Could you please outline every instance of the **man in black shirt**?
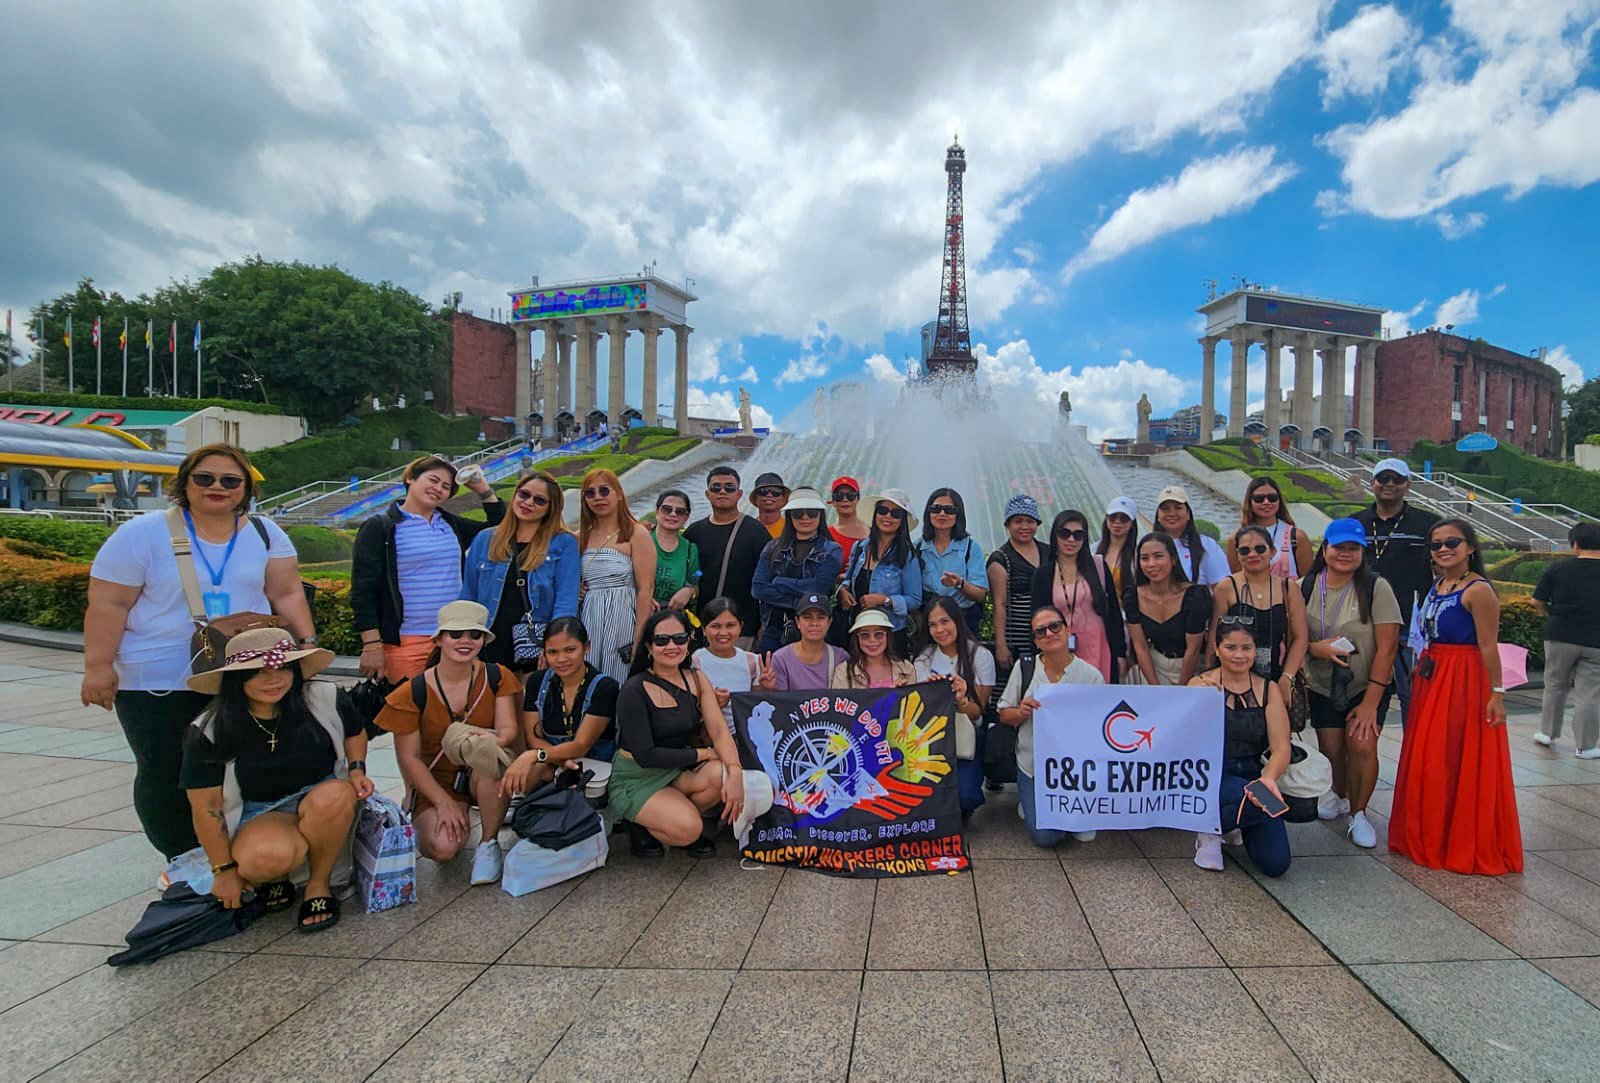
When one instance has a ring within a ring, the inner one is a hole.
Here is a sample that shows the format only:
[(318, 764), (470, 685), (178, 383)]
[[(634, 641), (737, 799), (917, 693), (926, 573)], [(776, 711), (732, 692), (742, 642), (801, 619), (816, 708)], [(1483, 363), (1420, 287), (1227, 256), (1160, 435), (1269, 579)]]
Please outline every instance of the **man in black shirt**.
[(738, 645), (748, 650), (759, 628), (759, 611), (751, 592), (753, 578), (763, 549), (772, 538), (760, 522), (738, 510), (742, 491), (739, 473), (730, 466), (720, 465), (712, 468), (708, 475), (706, 495), (711, 508), (709, 516), (690, 525), (683, 535), (698, 548), (701, 572), (699, 598), (707, 601), (719, 595), (733, 599), (742, 620), (743, 634)]
[(1533, 594), (1534, 606), (1547, 617), (1544, 633), (1546, 659), (1541, 727), (1532, 737), (1535, 742), (1549, 748), (1561, 733), (1569, 687), (1576, 680), (1577, 703), (1573, 722), (1579, 759), (1600, 759), (1600, 524), (1580, 521), (1568, 534), (1575, 558), (1554, 561), (1543, 572)]
[(1376, 504), (1353, 516), (1367, 529), (1370, 565), (1377, 574), (1390, 583), (1400, 607), (1403, 620), (1401, 645), (1394, 668), (1394, 679), (1404, 721), (1410, 700), (1410, 675), (1415, 659), (1406, 642), (1415, 605), (1430, 589), (1433, 577), (1426, 541), (1428, 532), (1441, 519), (1437, 514), (1411, 506), (1405, 501), (1411, 485), (1411, 471), (1404, 459), (1388, 458), (1375, 464), (1372, 486)]

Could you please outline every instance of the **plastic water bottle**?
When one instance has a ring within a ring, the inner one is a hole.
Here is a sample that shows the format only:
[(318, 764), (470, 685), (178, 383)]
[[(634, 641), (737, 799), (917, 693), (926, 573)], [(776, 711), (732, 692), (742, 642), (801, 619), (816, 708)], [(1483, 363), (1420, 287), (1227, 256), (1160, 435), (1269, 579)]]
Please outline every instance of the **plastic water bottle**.
[(163, 891), (174, 883), (188, 883), (195, 894), (202, 895), (210, 893), (214, 878), (208, 858), (203, 848), (197, 847), (181, 855), (170, 863), (159, 879), (159, 886)]

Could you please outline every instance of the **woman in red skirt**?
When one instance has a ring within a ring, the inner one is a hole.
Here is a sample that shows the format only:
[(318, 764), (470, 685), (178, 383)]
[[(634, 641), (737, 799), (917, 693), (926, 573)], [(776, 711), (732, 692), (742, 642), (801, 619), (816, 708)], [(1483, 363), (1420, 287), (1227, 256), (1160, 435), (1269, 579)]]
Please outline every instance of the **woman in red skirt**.
[(1523, 871), (1523, 853), (1511, 769), (1498, 647), (1499, 601), (1485, 574), (1475, 531), (1465, 520), (1450, 517), (1430, 529), (1427, 544), (1440, 576), (1419, 608), (1420, 620), (1427, 647), (1417, 666), (1396, 781), (1387, 846), (1421, 865), (1466, 874), (1498, 875)]

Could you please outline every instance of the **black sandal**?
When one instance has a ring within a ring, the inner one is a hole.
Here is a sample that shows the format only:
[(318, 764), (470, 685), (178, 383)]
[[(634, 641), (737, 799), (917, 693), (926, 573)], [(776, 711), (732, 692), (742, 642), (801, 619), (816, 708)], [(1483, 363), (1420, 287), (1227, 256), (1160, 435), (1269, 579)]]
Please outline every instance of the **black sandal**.
[[(329, 929), (337, 925), (340, 917), (340, 904), (337, 898), (328, 895), (306, 898), (300, 905), (297, 921), (299, 932), (304, 933), (314, 933)], [(307, 919), (319, 915), (327, 915), (325, 920), (312, 924), (306, 924)]]
[(267, 913), (279, 912), (292, 906), (295, 902), (296, 890), (292, 881), (281, 880), (262, 885), (258, 890), (258, 897)]

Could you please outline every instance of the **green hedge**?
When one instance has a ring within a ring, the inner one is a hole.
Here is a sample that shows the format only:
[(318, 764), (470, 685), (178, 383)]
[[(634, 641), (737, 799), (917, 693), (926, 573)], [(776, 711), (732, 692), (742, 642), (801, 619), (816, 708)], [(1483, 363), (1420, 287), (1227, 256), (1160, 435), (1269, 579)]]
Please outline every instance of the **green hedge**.
[(59, 630), (81, 631), (87, 602), (88, 566), (79, 562), (47, 560), (12, 552), (8, 543), (0, 543), (0, 620)]
[(1522, 597), (1502, 598), (1499, 637), (1501, 642), (1512, 643), (1526, 648), (1529, 653), (1529, 664), (1542, 666), (1544, 662), (1544, 617), (1540, 615), (1528, 598)]
[[(463, 454), (480, 446), (475, 439), (483, 423), (476, 417), (448, 418), (425, 407), (408, 407), (403, 410), (387, 411), (363, 417), (359, 424), (337, 428), (275, 448), (252, 453), (251, 461), (264, 477), (266, 492), (279, 494), (314, 481), (342, 478), (355, 474), (365, 477), (402, 465), (427, 452)], [(416, 441), (423, 450), (393, 451), (390, 444), (397, 438)], [(271, 497), (262, 502), (264, 507), (271, 507)]]
[(206, 399), (97, 395), (74, 392), (71, 396), (61, 392), (45, 393), (18, 391), (5, 391), (4, 400), (18, 405), (66, 408), (71, 407), (89, 409), (197, 411), (211, 407), (219, 407), (256, 414), (277, 415), (285, 413), (284, 409), (270, 404), (221, 399)]
[(68, 558), (79, 561), (91, 561), (111, 532), (111, 527), (96, 523), (71, 521), (31, 515), (0, 515), (0, 538), (17, 539), (63, 554)]
[(1489, 452), (1461, 452), (1451, 446), (1422, 441), (1414, 446), (1407, 457), (1416, 469), (1425, 461), (1431, 461), (1435, 468), (1449, 471), (1503, 493), (1515, 488), (1538, 494), (1533, 502), (1567, 504), (1591, 515), (1600, 515), (1600, 475), (1573, 465), (1541, 459), (1504, 444)]
[(300, 565), (316, 564), (351, 560), (352, 555), (353, 536), (341, 531), (316, 525), (298, 525), (286, 528), (286, 533), (294, 544)]

